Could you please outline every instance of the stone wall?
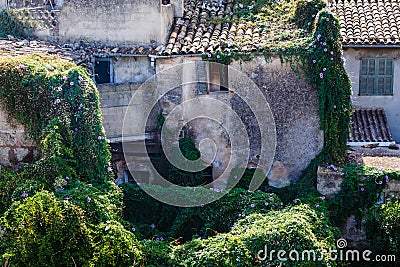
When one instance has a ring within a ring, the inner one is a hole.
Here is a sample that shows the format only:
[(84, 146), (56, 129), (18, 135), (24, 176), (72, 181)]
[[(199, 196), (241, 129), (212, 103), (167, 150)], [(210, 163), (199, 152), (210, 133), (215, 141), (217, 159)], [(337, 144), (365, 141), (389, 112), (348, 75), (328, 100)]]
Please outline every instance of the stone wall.
[[(98, 85), (98, 88), (100, 96), (101, 107), (103, 115), (103, 125), (108, 139), (112, 142), (122, 142), (122, 131), (124, 124), (124, 120), (128, 106), (130, 107), (130, 111), (134, 111), (140, 114), (142, 109), (154, 101), (154, 97), (156, 97), (156, 86), (154, 82), (148, 82), (145, 86), (144, 94), (135, 94), (141, 83), (106, 84)], [(136, 140), (144, 140), (145, 134), (135, 121), (130, 121), (125, 124), (126, 133), (126, 137)], [(151, 117), (148, 120), (148, 125), (147, 130), (153, 130), (156, 124), (155, 118)], [(145, 119), (139, 116), (134, 118), (138, 120)]]
[(118, 84), (123, 83), (142, 83), (156, 73), (153, 67), (151, 67), (150, 58), (146, 56), (143, 57), (119, 57), (113, 58), (112, 62), (114, 74), (114, 82)]
[[(282, 65), (279, 59), (275, 58), (269, 64), (265, 60), (261, 55), (249, 62), (234, 62), (232, 67), (244, 73), (254, 81), (266, 98), (271, 108), (275, 120), (277, 136), (277, 147), (273, 165), (268, 177), (274, 186), (280, 187), (295, 181), (300, 177), (301, 173), (321, 150), (323, 145), (323, 134), (319, 127), (318, 103), (316, 90), (307, 84), (305, 80), (293, 72), (289, 66)], [(251, 150), (250, 161), (257, 161), (257, 157), (260, 152), (257, 147), (260, 143), (259, 127), (269, 127), (265, 125), (259, 125), (254, 119), (251, 112), (242, 103), (235, 101), (235, 93), (217, 92), (204, 96), (198, 96), (196, 88), (191, 84), (185, 84), (186, 81), (194, 81), (195, 70), (191, 69), (167, 75), (163, 75), (161, 71), (170, 67), (201, 59), (196, 57), (157, 58), (157, 81), (158, 87), (169, 86), (184, 84), (181, 88), (182, 94), (174, 93), (161, 101), (162, 110), (167, 114), (177, 105), (176, 99), (185, 100), (198, 97), (215, 97), (229, 103), (240, 116), (246, 125), (246, 130), (250, 137)], [(223, 129), (229, 123), (229, 119), (225, 117), (225, 124), (216, 127), (212, 121), (207, 124), (203, 121), (196, 123), (191, 121), (191, 127), (197, 146), (202, 138), (212, 136), (221, 149), (217, 157), (218, 167), (222, 170), (227, 166), (229, 159), (225, 154), (230, 148)], [(253, 109), (263, 109), (261, 98), (259, 102)]]
[[(86, 42), (100, 42), (106, 45), (156, 45), (163, 44), (167, 41), (169, 32), (175, 16), (182, 16), (183, 10), (183, 0), (178, 0), (170, 1), (170, 4), (163, 4), (163, 0), (90, 0), (86, 1), (74, 0), (55, 0), (51, 1), (39, 0), (10, 0), (9, 7), (23, 23), (26, 28), (29, 28), (29, 35), (33, 35), (45, 40), (68, 42), (75, 42), (83, 40)], [(6, 0), (0, 0), (0, 9), (6, 8)]]
[(33, 161), (37, 156), (37, 152), (35, 149), (34, 143), (26, 137), (26, 135), (23, 126), (14, 121), (10, 122), (11, 120), (0, 105), (0, 165), (13, 168), (18, 168), (21, 163), (25, 163)]
[(273, 165), (268, 179), (278, 186), (282, 186), (290, 182), (295, 182), (300, 176), (302, 171), (308, 166), (310, 162), (321, 150), (323, 146), (323, 133), (320, 129), (318, 110), (318, 102), (316, 89), (311, 87), (304, 78), (300, 77), (287, 65), (282, 65), (279, 59), (275, 58), (269, 63), (266, 62), (264, 57), (260, 56), (251, 61), (241, 64), (238, 62), (233, 62), (233, 67), (247, 74), (257, 85), (263, 93), (269, 104), (273, 114), (275, 122), (277, 135), (277, 147)]
[[(400, 96), (399, 98), (400, 90), (400, 79), (396, 78), (400, 76), (400, 49), (393, 48), (389, 49), (377, 48), (348, 48), (344, 50), (345, 66), (346, 71), (349, 73), (352, 84), (353, 96), (352, 101), (354, 107), (373, 108), (383, 107), (385, 110), (390, 128), (394, 139), (398, 143), (400, 143)], [(360, 63), (360, 58), (394, 58), (394, 71), (393, 96), (359, 96), (359, 85)]]

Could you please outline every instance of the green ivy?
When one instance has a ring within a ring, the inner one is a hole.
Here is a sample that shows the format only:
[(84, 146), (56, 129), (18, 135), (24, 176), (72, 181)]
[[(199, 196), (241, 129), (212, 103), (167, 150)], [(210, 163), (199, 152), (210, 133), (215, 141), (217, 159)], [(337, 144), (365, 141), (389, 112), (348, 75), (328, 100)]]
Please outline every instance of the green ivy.
[[(313, 208), (307, 205), (297, 205), (295, 206), (289, 206), (284, 209), (263, 214), (254, 213), (243, 219), (238, 220), (230, 232), (226, 234), (219, 234), (213, 237), (206, 239), (195, 239), (180, 246), (173, 248), (171, 259), (171, 266), (240, 266), (244, 267), (251, 266), (315, 266), (316, 262), (311, 260), (306, 260), (297, 262), (289, 261), (281, 261), (276, 258), (271, 259), (261, 260), (257, 259), (257, 253), (261, 250), (265, 251), (265, 245), (269, 251), (275, 250), (276, 251), (283, 250), (287, 252), (293, 250), (298, 251), (301, 256), (302, 251), (312, 249), (321, 251), (335, 248), (334, 238), (338, 233), (337, 229), (328, 225), (328, 221), (326, 217), (323, 213), (316, 212)], [(318, 262), (318, 266), (338, 266), (338, 263), (325, 258)]]
[(313, 41), (310, 48), (310, 54), (308, 58), (308, 77), (312, 83), (318, 88), (319, 110), (321, 127), (324, 131), (324, 151), (332, 157), (337, 162), (343, 162), (347, 146), (352, 108), (351, 103), (351, 82), (347, 73), (344, 67), (344, 62), (342, 56), (342, 49), (339, 20), (329, 12), (323, 9), (318, 15), (313, 36)]
[[(355, 215), (358, 223), (358, 227), (361, 228), (361, 222), (362, 218), (366, 213), (370, 207), (374, 206), (377, 201), (380, 194), (385, 187), (393, 180), (400, 180), (400, 172), (391, 170), (381, 169), (354, 164), (351, 164), (343, 168), (343, 180), (340, 191), (333, 199), (329, 201), (329, 208), (331, 211), (331, 219), (337, 226), (345, 222), (343, 221), (351, 215)], [(334, 165), (329, 165), (330, 169), (338, 169)]]
[(112, 180), (109, 167), (110, 154), (102, 125), (102, 119), (99, 104), (99, 96), (95, 85), (84, 69), (66, 61), (55, 58), (48, 58), (37, 55), (31, 56), (5, 57), (0, 59), (0, 98), (10, 116), (26, 126), (30, 135), (41, 149), (43, 159), (54, 161), (55, 173), (50, 173), (54, 179), (62, 174), (73, 179), (79, 177), (79, 180), (97, 185), (103, 184)]
[(16, 120), (25, 126), (27, 133), (36, 144), (39, 154), (39, 159), (31, 163), (22, 165), (20, 169), (15, 171), (3, 169), (0, 174), (1, 226), (4, 231), (1, 244), (0, 265), (26, 266), (139, 266), (141, 262), (140, 248), (134, 234), (124, 228), (120, 222), (122, 218), (122, 191), (113, 182), (112, 171), (109, 162), (111, 156), (103, 128), (98, 92), (94, 83), (84, 69), (59, 58), (36, 55), (8, 57), (0, 57), (0, 99), (11, 120)]
[(14, 37), (23, 37), (24, 34), (23, 27), (22, 23), (18, 20), (17, 20), (13, 14), (8, 12), (7, 10), (4, 10), (0, 12), (0, 38), (7, 38), (9, 34), (10, 35)]
[[(390, 254), (395, 255), (397, 260), (400, 256), (399, 254), (400, 248), (400, 203), (398, 199), (396, 199), (380, 206), (371, 207), (369, 211), (368, 215), (366, 219), (366, 232), (367, 238), (371, 243), (371, 245), (374, 249), (374, 253), (377, 254), (386, 255)], [(382, 262), (381, 266), (394, 266), (395, 262), (387, 262), (386, 264)]]
[[(331, 158), (336, 162), (343, 163), (349, 131), (350, 118), (352, 110), (350, 97), (351, 93), (351, 83), (348, 75), (343, 66), (341, 37), (339, 21), (325, 8), (327, 4), (324, 0), (274, 1), (263, 1), (236, 1), (235, 14), (242, 23), (254, 23), (263, 29), (263, 33), (267, 34), (267, 28), (262, 25), (277, 25), (277, 31), (273, 36), (281, 35), (280, 31), (288, 28), (291, 22), (300, 29), (293, 31), (287, 40), (283, 37), (278, 41), (273, 41), (253, 52), (242, 52), (234, 45), (222, 45), (223, 52), (207, 53), (202, 55), (202, 59), (228, 65), (234, 60), (248, 61), (258, 55), (264, 55), (268, 62), (273, 55), (278, 55), (282, 62), (289, 63), (295, 72), (304, 74), (311, 84), (316, 87), (318, 91), (320, 124), (324, 132), (324, 149), (322, 153), (325, 157)], [(236, 21), (231, 17), (231, 22)]]

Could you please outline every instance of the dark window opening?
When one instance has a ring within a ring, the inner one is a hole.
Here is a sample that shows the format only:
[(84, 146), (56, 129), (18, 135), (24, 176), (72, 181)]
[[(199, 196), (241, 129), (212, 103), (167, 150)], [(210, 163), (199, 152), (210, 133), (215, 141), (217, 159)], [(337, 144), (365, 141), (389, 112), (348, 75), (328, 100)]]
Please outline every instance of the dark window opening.
[(112, 82), (111, 63), (110, 59), (108, 58), (100, 58), (102, 59), (97, 58), (95, 61), (94, 73), (95, 75), (95, 80), (97, 84), (101, 84), (110, 83)]
[(210, 62), (208, 66), (208, 83), (209, 92), (226, 91), (228, 91), (228, 66), (226, 65), (214, 63)]
[(226, 65), (222, 65), (221, 68), (221, 74), (220, 87), (220, 91), (229, 91), (228, 86), (228, 66)]
[(207, 94), (211, 92), (229, 91), (228, 82), (228, 65), (225, 65), (217, 63), (204, 61), (196, 61), (196, 72), (197, 76), (198, 94)]

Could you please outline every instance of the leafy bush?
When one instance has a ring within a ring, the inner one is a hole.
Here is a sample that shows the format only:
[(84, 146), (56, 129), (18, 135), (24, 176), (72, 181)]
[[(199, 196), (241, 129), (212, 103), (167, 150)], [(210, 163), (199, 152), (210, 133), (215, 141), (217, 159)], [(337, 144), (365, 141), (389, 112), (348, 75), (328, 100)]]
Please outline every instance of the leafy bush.
[[(258, 171), (256, 174), (256, 169), (242, 168), (234, 168), (230, 171), (228, 183), (229, 187), (231, 187), (236, 183), (235, 187), (244, 189), (248, 190), (249, 188), (250, 183), (253, 177), (253, 176), (258, 174)], [(266, 178), (264, 182), (260, 187), (261, 190), (268, 190), (268, 180), (266, 177), (265, 173), (261, 172), (259, 174)]]
[[(0, 210), (2, 214), (0, 226), (5, 229), (0, 252), (2, 262), (16, 266), (86, 266), (90, 263), (99, 266), (137, 264), (140, 260), (139, 246), (133, 234), (125, 230), (117, 221), (121, 219), (122, 203), (121, 190), (113, 183), (109, 164), (110, 154), (103, 129), (97, 89), (85, 70), (59, 58), (35, 55), (0, 58), (0, 98), (10, 117), (25, 125), (27, 131), (40, 150), (40, 159), (35, 162), (24, 165), (17, 171), (3, 170), (0, 175), (1, 205)], [(104, 230), (100, 228), (108, 221), (112, 221), (113, 225), (108, 235), (103, 236)]]
[(16, 19), (14, 15), (9, 13), (7, 10), (4, 10), (0, 12), (0, 38), (4, 38), (8, 36), (9, 35), (11, 35), (15, 37), (20, 37), (24, 35), (23, 29), (23, 25)]
[[(150, 238), (158, 235), (171, 236), (175, 238), (183, 238), (183, 241), (190, 240), (192, 236), (199, 235), (205, 237), (222, 232), (228, 232), (236, 220), (254, 212), (264, 213), (281, 208), (282, 204), (278, 196), (274, 194), (266, 193), (260, 191), (256, 192), (252, 192), (239, 188), (234, 189), (220, 199), (207, 205), (191, 208), (179, 208), (162, 203), (154, 199), (145, 193), (138, 185), (126, 183), (121, 185), (124, 195), (124, 208), (123, 213), (124, 219), (130, 221), (144, 238)], [(160, 187), (159, 190), (161, 195), (167, 189)], [(154, 223), (154, 227), (149, 227)]]
[(100, 187), (94, 187), (93, 185), (84, 183), (78, 181), (71, 184), (69, 189), (59, 190), (56, 191), (56, 196), (60, 199), (67, 199), (84, 210), (85, 210), (85, 219), (89, 222), (95, 224), (106, 221), (113, 220), (120, 220), (122, 217), (122, 204), (119, 203), (122, 197), (122, 193), (116, 185), (112, 184), (105, 186), (107, 190)]
[(187, 240), (194, 235), (199, 235), (203, 237), (211, 236), (220, 233), (228, 232), (236, 221), (252, 213), (265, 213), (272, 210), (281, 208), (281, 200), (274, 194), (259, 192), (252, 193), (242, 189), (233, 189), (226, 195), (220, 199), (203, 207), (189, 208), (182, 210), (175, 221), (171, 230), (174, 236), (183, 236), (184, 240)]
[(372, 207), (370, 210), (366, 220), (366, 233), (369, 240), (370, 244), (374, 251), (374, 253), (386, 255), (391, 253), (396, 255), (398, 259), (400, 256), (400, 203), (398, 200), (394, 200), (387, 203), (379, 207)]
[(143, 266), (150, 267), (167, 267), (171, 266), (170, 263), (170, 253), (172, 249), (172, 245), (170, 243), (158, 241), (150, 240), (143, 240), (139, 243), (141, 243), (141, 247), (143, 254)]
[(358, 220), (358, 226), (361, 227), (361, 221), (364, 211), (368, 209), (376, 203), (381, 192), (391, 180), (400, 180), (400, 172), (392, 170), (383, 170), (372, 167), (363, 166), (362, 165), (351, 164), (343, 168), (344, 175), (344, 179), (341, 185), (341, 190), (330, 202), (331, 217), (333, 222), (338, 225), (345, 222), (346, 218), (353, 214), (356, 215), (356, 219)]
[[(297, 250), (300, 254), (305, 250), (324, 250), (334, 249), (335, 246), (334, 239), (336, 232), (336, 228), (329, 226), (326, 217), (319, 215), (307, 205), (300, 205), (292, 207), (288, 207), (282, 210), (276, 211), (271, 211), (265, 215), (259, 214), (253, 214), (239, 221), (230, 232), (226, 234), (222, 234), (203, 240), (199, 239), (188, 242), (175, 248), (171, 258), (176, 266), (274, 266), (290, 266), (298, 264), (300, 266), (315, 266), (316, 262), (308, 259), (294, 263), (290, 261), (280, 261), (274, 257), (271, 261), (268, 256), (266, 261), (261, 261), (257, 259), (257, 253), (268, 245), (268, 251), (276, 250), (274, 251), (284, 250), (288, 252), (292, 250)], [(324, 259), (318, 262), (319, 266), (336, 266), (336, 263)]]
[(124, 229), (120, 223), (116, 221), (107, 221), (96, 226), (94, 230), (93, 251), (93, 257), (90, 261), (89, 266), (138, 266), (142, 260), (142, 256), (140, 250), (140, 245), (135, 238), (134, 234)]
[(97, 185), (110, 180), (109, 170), (109, 163), (110, 155), (102, 126), (102, 121), (99, 103), (99, 96), (94, 83), (84, 69), (73, 64), (55, 57), (51, 58), (37, 55), (30, 56), (4, 57), (0, 59), (0, 98), (10, 116), (26, 126), (31, 136), (43, 150), (43, 157), (51, 167), (46, 174), (54, 181), (61, 173), (66, 176), (76, 174), (80, 180)]
[(80, 266), (85, 265), (88, 261), (91, 254), (91, 239), (89, 230), (86, 225), (84, 211), (80, 208), (67, 201), (58, 201), (52, 193), (44, 192), (40, 192), (31, 197), (13, 203), (10, 209), (6, 211), (1, 221), (5, 229), (0, 246), (2, 253), (1, 261), (4, 265), (6, 259), (11, 266), (73, 266), (76, 264)]
[[(159, 233), (154, 230), (159, 229), (164, 232), (170, 231), (173, 222), (177, 215), (179, 208), (165, 204), (154, 199), (141, 189), (138, 185), (129, 183), (124, 183), (120, 185), (123, 193), (123, 201), (124, 205), (123, 212), (123, 218), (133, 224), (138, 231), (146, 237), (150, 237)], [(155, 224), (155, 228), (149, 227), (153, 224)]]

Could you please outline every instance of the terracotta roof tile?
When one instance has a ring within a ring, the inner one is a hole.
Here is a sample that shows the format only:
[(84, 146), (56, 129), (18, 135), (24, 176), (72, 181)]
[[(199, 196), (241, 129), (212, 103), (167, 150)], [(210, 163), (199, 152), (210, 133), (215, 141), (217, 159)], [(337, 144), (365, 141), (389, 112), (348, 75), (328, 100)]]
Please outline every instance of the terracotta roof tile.
[[(189, 54), (200, 54), (208, 52), (218, 52), (239, 51), (248, 52), (257, 51), (260, 46), (274, 41), (272, 37), (278, 38), (274, 34), (275, 27), (278, 28), (273, 22), (270, 22), (270, 33), (257, 26), (254, 22), (250, 23), (238, 19), (237, 15), (233, 12), (235, 8), (233, 0), (212, 0), (208, 1), (200, 0), (184, 0), (184, 13), (182, 18), (176, 18), (174, 23), (165, 49), (162, 53), (164, 55)], [(297, 26), (288, 23), (287, 27), (294, 38), (298, 38), (301, 32), (296, 32)], [(206, 2), (212, 3), (212, 9)]]
[(351, 130), (349, 136), (349, 142), (366, 142), (370, 143), (389, 142), (394, 142), (390, 131), (385, 112), (383, 108), (378, 108), (376, 109), (358, 109), (354, 110), (352, 117), (352, 125)]
[(385, 45), (400, 44), (400, 0), (334, 0), (330, 4), (330, 8), (337, 16), (340, 22), (341, 28), (341, 33), (343, 40), (343, 44), (352, 45), (381, 44)]
[(158, 54), (163, 51), (163, 46), (139, 46), (135, 47), (119, 46), (104, 46), (100, 44), (92, 43), (75, 43), (69, 44), (53, 43), (36, 40), (28, 41), (30, 40), (19, 40), (12, 38), (10, 39), (0, 39), (0, 56), (16, 55), (38, 53), (52, 55), (56, 54), (64, 58), (77, 62), (87, 59), (91, 56), (106, 57), (110, 56), (137, 55), (145, 55)]

